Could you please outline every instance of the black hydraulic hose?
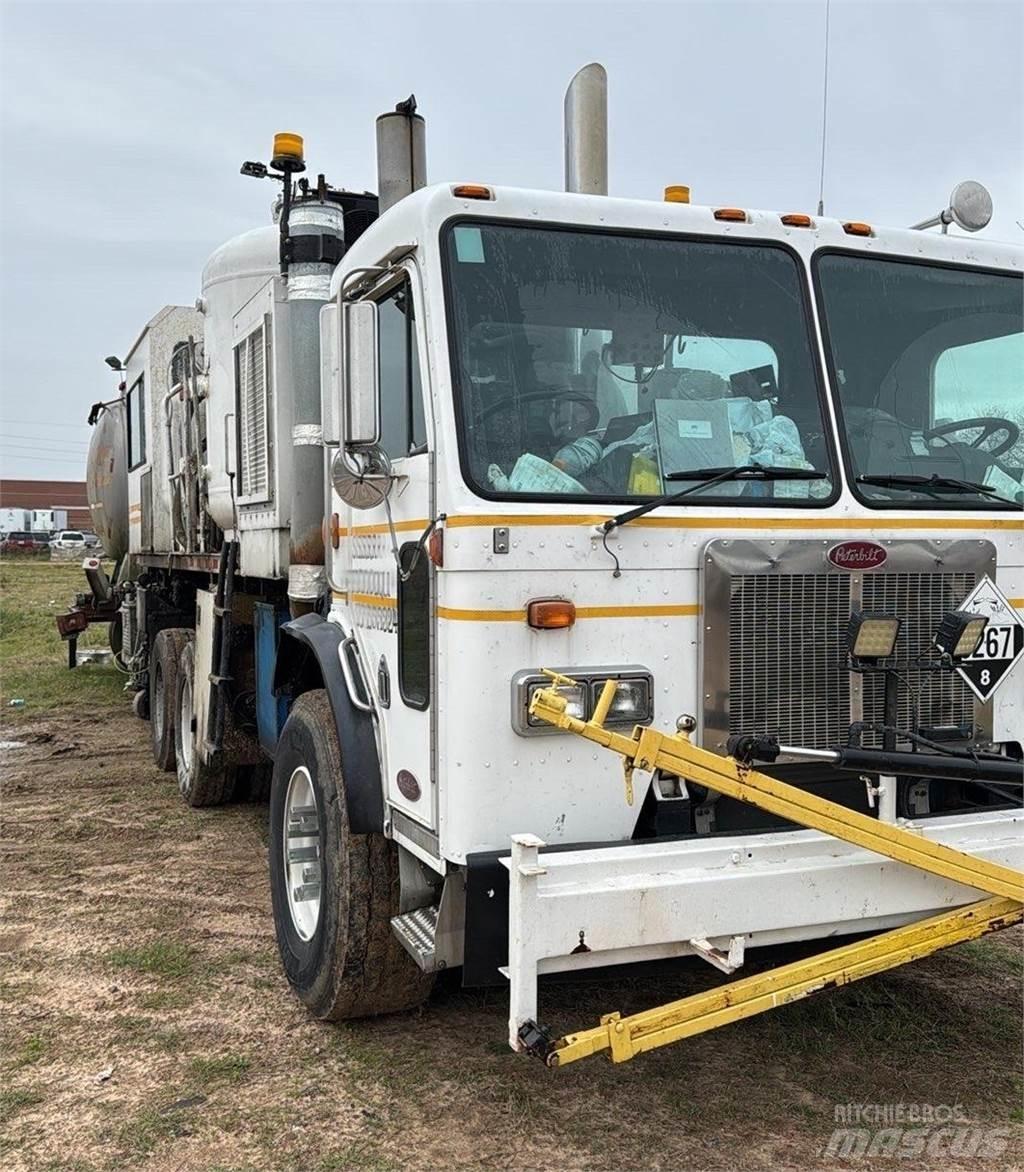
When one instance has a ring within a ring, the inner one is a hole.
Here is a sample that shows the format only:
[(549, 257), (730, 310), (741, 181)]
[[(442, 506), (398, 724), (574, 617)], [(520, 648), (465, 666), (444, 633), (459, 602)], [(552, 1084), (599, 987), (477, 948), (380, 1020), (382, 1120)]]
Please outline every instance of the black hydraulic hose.
[(855, 748), (838, 748), (834, 763), (837, 768), (849, 771), (973, 781), (1001, 781), (1020, 782), (1023, 776), (1021, 763), (1006, 759), (979, 758)]

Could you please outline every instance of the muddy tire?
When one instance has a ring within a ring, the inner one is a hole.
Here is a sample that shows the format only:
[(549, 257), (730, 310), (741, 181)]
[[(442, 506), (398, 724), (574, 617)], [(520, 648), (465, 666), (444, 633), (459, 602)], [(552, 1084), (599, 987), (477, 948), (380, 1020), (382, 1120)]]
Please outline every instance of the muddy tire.
[(198, 742), (203, 732), (197, 729), (193, 709), (195, 674), (195, 647), (192, 633), (187, 631), (187, 638), (181, 653), (175, 685), (174, 730), (176, 768), (179, 790), (185, 801), (192, 807), (214, 806), (229, 801), (233, 795), (236, 771), (231, 767), (213, 767), (200, 760)]
[(151, 653), (149, 671), (149, 712), (152, 750), (157, 767), (166, 772), (175, 771), (176, 762), (174, 724), (176, 710), (175, 706), (176, 684), (181, 656), (191, 634), (186, 628), (171, 628), (157, 632)]
[(434, 975), (423, 973), (393, 935), (389, 919), (399, 913), (398, 849), (380, 833), (356, 836), (349, 831), (340, 754), (333, 716), (325, 690), (302, 694), (293, 706), (276, 750), (270, 802), (270, 877), (277, 941), (285, 972), (295, 992), (314, 1015), (324, 1020), (341, 1020), (412, 1009), (429, 997)]

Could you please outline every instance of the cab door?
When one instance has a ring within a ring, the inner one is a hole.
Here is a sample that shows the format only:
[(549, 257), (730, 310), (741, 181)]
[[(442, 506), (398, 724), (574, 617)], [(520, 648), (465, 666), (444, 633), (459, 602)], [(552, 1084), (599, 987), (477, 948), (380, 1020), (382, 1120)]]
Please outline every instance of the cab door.
[[(436, 829), (436, 802), (432, 763), (433, 572), (426, 550), (419, 547), (419, 539), (433, 514), (432, 458), (421, 366), (421, 336), (418, 327), (412, 270), (371, 296), (378, 306), (378, 349), (380, 409), (380, 445), (392, 462), (395, 481), (388, 500), (403, 573), (397, 565), (385, 506), (359, 511), (346, 508), (335, 495), (334, 507), (344, 519), (339, 547), (347, 606), (365, 674), (379, 715), (386, 802), (430, 830)], [(395, 819), (395, 830), (401, 833), (401, 815)]]

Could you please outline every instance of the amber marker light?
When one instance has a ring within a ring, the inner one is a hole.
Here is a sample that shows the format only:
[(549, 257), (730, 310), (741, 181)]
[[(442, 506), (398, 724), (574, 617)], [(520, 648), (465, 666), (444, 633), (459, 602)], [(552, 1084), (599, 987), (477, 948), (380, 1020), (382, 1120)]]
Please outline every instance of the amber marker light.
[(843, 223), (843, 228), (845, 233), (850, 235), (864, 237), (869, 237), (873, 236), (873, 228), (868, 224), (863, 222), (852, 221)]
[(782, 223), (787, 226), (805, 228), (810, 228), (814, 226), (813, 220), (809, 215), (801, 213), (784, 214), (780, 218)]
[(474, 184), (459, 184), (452, 187), (452, 194), (456, 197), (483, 200), (492, 200), (494, 197), (492, 190), (486, 185)]
[(747, 214), (743, 209), (735, 208), (718, 208), (713, 212), (715, 220), (731, 222), (747, 222)]
[(576, 616), (576, 608), (572, 601), (560, 599), (543, 599), (529, 602), (526, 609), (527, 624), (533, 629), (566, 629), (574, 625)]

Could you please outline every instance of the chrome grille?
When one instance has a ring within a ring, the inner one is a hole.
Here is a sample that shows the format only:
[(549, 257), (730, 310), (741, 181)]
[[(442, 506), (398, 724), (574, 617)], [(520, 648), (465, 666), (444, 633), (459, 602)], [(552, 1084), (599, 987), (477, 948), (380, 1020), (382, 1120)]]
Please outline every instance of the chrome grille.
[[(846, 628), (851, 612), (858, 609), (896, 614), (903, 620), (895, 665), (901, 673), (899, 725), (909, 729), (915, 715), (919, 724), (932, 726), (971, 723), (974, 719), (974, 698), (965, 683), (953, 673), (919, 672), (911, 662), (927, 651), (939, 617), (958, 606), (977, 581), (975, 574), (883, 573), (863, 575), (859, 601), (853, 596), (851, 575), (823, 574), (757, 574), (732, 576), (730, 586), (729, 644), (729, 733), (764, 732), (776, 734), (786, 743), (813, 745), (842, 743), (852, 719), (882, 723), (884, 679), (875, 673), (862, 675), (862, 716), (851, 703), (851, 677), (846, 668)], [(878, 737), (865, 735), (864, 744), (877, 744)]]
[[(932, 726), (972, 723), (974, 719), (974, 699), (969, 687), (953, 672), (919, 672), (912, 667), (913, 660), (927, 652), (939, 618), (948, 611), (956, 609), (976, 583), (976, 574), (966, 573), (914, 573), (865, 575), (861, 590), (863, 610), (897, 614), (903, 621), (894, 664), (905, 675), (899, 698), (899, 727), (908, 728), (913, 723), (915, 698), (918, 724)], [(863, 676), (863, 719), (867, 722), (882, 722), (884, 680), (879, 674)], [(878, 738), (865, 736), (864, 744), (877, 744)]]
[(729, 632), (729, 732), (775, 732), (786, 742), (807, 745), (833, 743), (845, 736), (850, 720), (850, 678), (844, 662), (844, 639), (851, 608), (849, 575), (832, 574), (755, 574), (731, 576)]

